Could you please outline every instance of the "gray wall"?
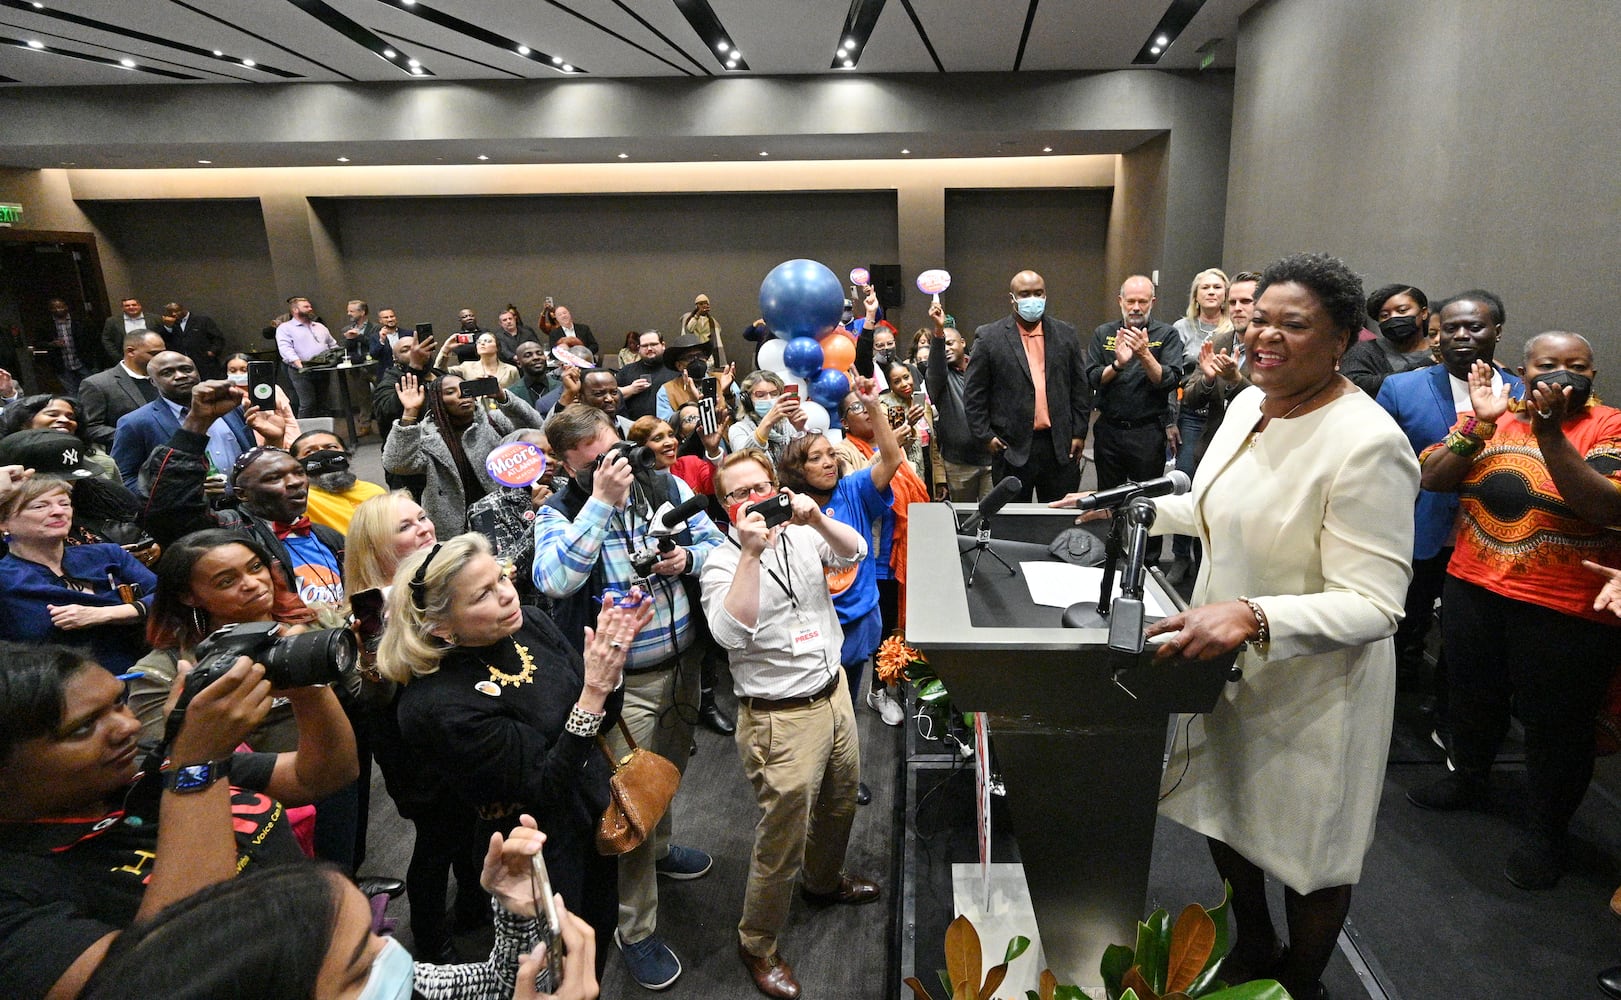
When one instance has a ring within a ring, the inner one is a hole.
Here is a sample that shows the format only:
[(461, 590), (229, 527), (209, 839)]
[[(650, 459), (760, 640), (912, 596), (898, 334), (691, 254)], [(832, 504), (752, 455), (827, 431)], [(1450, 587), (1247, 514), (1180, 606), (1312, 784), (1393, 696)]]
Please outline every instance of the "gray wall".
[(156, 314), (167, 301), (181, 301), (197, 314), (210, 316), (220, 324), (233, 350), (255, 350), (266, 346), (259, 330), (286, 307), (276, 293), (263, 218), (257, 201), (91, 202), (82, 206), (100, 233), (103, 256), (110, 252), (123, 262), (120, 284), (108, 273), (109, 294), (114, 306), (126, 293), (139, 296), (149, 316)]
[[(1105, 237), (1109, 219), (1110, 191), (950, 191), (946, 199), (946, 267), (952, 275), (952, 285), (941, 301), (970, 338), (974, 328), (1010, 314), (1009, 281), (1016, 272), (1026, 268), (1040, 272), (1046, 283), (1050, 314), (1085, 331), (1094, 326), (1104, 283)], [(912, 286), (907, 293), (918, 300), (919, 308), (908, 310), (908, 315), (922, 316), (925, 297)]]
[(1515, 361), (1526, 336), (1550, 328), (1574, 329), (1594, 339), (1612, 396), (1621, 397), (1621, 342), (1612, 332), (1615, 261), (1621, 258), (1621, 116), (1616, 107), (1621, 71), (1613, 46), (1621, 35), (1621, 6), (1609, 0), (1561, 0), (1557, 3), (1511, 4), (1493, 0), (1270, 0), (1251, 11), (1240, 25), (1223, 261), (1228, 269), (1259, 265), (1295, 249), (1328, 250), (1346, 258), (1371, 287), (1391, 281), (1413, 282), (1435, 297), (1478, 286), (1496, 291), (1508, 304), (1504, 357)]
[[(500, 308), (512, 300), (532, 324), (543, 296), (551, 295), (591, 327), (604, 350), (618, 349), (628, 329), (672, 329), (699, 291), (709, 295), (735, 357), (744, 364), (752, 352), (737, 355), (743, 328), (757, 317), (759, 282), (772, 267), (795, 255), (821, 260), (842, 276), (856, 264), (896, 259), (896, 210), (893, 192), (884, 193), (538, 197), (338, 200), (330, 203), (351, 293), (368, 299), (374, 310), (390, 304), (405, 323), (433, 322), (438, 330), (453, 329), (458, 308), (473, 307), (486, 327), (494, 328)], [(342, 303), (317, 303), (325, 316), (341, 313)]]

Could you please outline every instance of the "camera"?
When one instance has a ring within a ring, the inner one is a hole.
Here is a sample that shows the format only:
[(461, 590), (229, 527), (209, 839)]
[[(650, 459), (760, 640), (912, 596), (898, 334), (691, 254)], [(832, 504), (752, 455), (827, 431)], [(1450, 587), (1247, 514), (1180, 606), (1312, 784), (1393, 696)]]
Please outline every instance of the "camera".
[(238, 657), (246, 655), (264, 666), (266, 678), (275, 689), (341, 683), (356, 669), (358, 646), (353, 634), (348, 629), (322, 629), (291, 636), (282, 636), (283, 624), (275, 622), (250, 622), (223, 626), (205, 639), (196, 649), (196, 665), (187, 678), (185, 691), (187, 700), (230, 670)]
[(657, 460), (655, 454), (648, 446), (620, 441), (599, 455), (594, 467), (599, 469), (615, 455), (622, 455), (629, 464), (633, 473), (637, 475), (649, 474), (657, 470)]

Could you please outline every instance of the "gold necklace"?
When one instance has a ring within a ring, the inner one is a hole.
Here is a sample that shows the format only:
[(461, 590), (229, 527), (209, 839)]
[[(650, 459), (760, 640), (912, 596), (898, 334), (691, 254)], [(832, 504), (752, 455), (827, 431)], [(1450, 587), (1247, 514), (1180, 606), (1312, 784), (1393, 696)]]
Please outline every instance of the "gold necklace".
[(527, 647), (519, 643), (514, 638), (513, 643), (522, 664), (522, 669), (516, 674), (505, 673), (495, 666), (486, 664), (492, 679), (504, 686), (511, 686), (515, 687), (531, 681), (536, 670), (536, 665), (529, 653)]
[(1269, 418), (1263, 413), (1262, 421), (1258, 421), (1248, 434), (1248, 447), (1253, 449), (1258, 441), (1258, 435), (1263, 431), (1262, 422), (1270, 423), (1272, 419), (1285, 420), (1291, 417), (1304, 406), (1313, 401), (1334, 385), (1334, 376), (1331, 376), (1319, 389), (1301, 401), (1280, 417), (1276, 418)]

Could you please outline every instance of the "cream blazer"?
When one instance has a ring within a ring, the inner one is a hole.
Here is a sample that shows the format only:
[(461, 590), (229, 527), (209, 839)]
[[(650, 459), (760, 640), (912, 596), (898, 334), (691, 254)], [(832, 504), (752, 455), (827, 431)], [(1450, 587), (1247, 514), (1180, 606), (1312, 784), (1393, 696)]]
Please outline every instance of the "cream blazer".
[(1253, 386), (1236, 396), (1197, 471), (1190, 494), (1158, 500), (1154, 533), (1197, 534), (1206, 554), (1192, 597), (1195, 606), (1249, 596), (1264, 609), (1272, 637), (1265, 650), (1244, 649), (1237, 662), (1243, 677), (1227, 686), (1215, 709), (1192, 720), (1187, 747), (1173, 750), (1165, 777), (1163, 815), (1229, 845), (1299, 893), (1356, 882), (1373, 835), (1391, 733), (1396, 679), (1392, 634), (1402, 615), (1410, 573), (1419, 464), (1395, 421), (1364, 392), (1349, 393), (1300, 418), (1270, 420), (1264, 432), (1252, 434), (1265, 395)]

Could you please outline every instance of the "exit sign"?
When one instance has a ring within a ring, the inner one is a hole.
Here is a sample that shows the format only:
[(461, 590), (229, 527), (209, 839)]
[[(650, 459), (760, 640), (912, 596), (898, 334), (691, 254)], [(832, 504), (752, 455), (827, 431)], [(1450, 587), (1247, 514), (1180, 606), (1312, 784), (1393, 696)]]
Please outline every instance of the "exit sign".
[(24, 211), (22, 205), (18, 203), (0, 203), (0, 225), (9, 226), (20, 224), (23, 220)]

